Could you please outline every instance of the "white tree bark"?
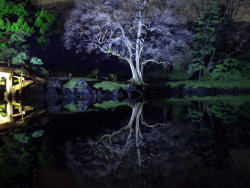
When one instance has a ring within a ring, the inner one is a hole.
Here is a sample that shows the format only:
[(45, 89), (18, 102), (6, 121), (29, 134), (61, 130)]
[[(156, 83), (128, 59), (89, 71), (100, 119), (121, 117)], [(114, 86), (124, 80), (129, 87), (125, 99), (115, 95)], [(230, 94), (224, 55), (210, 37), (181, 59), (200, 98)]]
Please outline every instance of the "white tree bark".
[(189, 43), (193, 36), (176, 17), (171, 10), (162, 8), (159, 3), (167, 3), (163, 1), (153, 0), (149, 1), (145, 0), (132, 0), (126, 1), (118, 0), (114, 1), (110, 0), (94, 0), (87, 2), (82, 0), (77, 2), (68, 19), (65, 25), (64, 42), (65, 47), (69, 49), (75, 48), (76, 52), (80, 52), (84, 50), (88, 52), (99, 51), (111, 55), (116, 56), (129, 64), (132, 75), (131, 81), (138, 84), (143, 84), (143, 67), (148, 63), (172, 63), (186, 58), (189, 47)]
[(137, 70), (140, 81), (143, 82), (141, 68), (140, 62), (140, 58), (142, 50), (141, 34), (142, 30), (142, 26), (141, 13), (140, 14), (140, 19), (138, 25), (137, 37), (136, 42), (136, 59), (135, 57), (136, 65), (136, 70)]

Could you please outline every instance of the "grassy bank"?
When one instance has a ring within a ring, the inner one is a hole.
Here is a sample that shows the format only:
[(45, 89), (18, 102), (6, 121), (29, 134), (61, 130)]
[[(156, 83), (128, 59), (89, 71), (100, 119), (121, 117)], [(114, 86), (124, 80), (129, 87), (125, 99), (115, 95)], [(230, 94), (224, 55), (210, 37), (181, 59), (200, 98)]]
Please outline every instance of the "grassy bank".
[(73, 88), (77, 88), (77, 82), (83, 80), (87, 82), (88, 82), (89, 85), (94, 87), (95, 88), (100, 88), (104, 90), (108, 90), (113, 91), (111, 90), (125, 89), (127, 87), (127, 83), (123, 83), (114, 81), (105, 81), (97, 79), (92, 78), (76, 77), (72, 77), (71, 79), (67, 81), (68, 82), (63, 85), (64, 88), (72, 89)]
[(250, 80), (230, 81), (211, 80), (195, 81), (197, 80), (195, 80), (186, 80), (182, 81), (174, 81), (176, 82), (170, 81), (165, 84), (168, 85), (172, 87), (179, 87), (183, 88), (187, 87), (191, 87), (195, 88), (199, 87), (212, 88), (220, 89), (225, 88), (250, 88)]
[(73, 89), (71, 88), (76, 88), (77, 86), (77, 82), (83, 80), (87, 82), (97, 82), (100, 80), (92, 78), (77, 77), (72, 77), (68, 82), (63, 85), (64, 88)]
[[(178, 87), (183, 88), (187, 87), (198, 88), (196, 87), (213, 88), (219, 89), (226, 88), (249, 88), (250, 90), (250, 78), (249, 76), (245, 77), (246, 78), (241, 77), (238, 79), (233, 79), (223, 80), (215, 79), (210, 75), (209, 74), (202, 77), (201, 81), (195, 80), (189, 80), (190, 76), (192, 76), (187, 73), (182, 71), (158, 70), (150, 72), (149, 72), (145, 74), (145, 82), (150, 84), (151, 85), (160, 85), (163, 87), (167, 85), (168, 85), (172, 87)], [(250, 71), (243, 73), (249, 75)]]
[(118, 82), (110, 81), (103, 81), (99, 83), (97, 83), (92, 87), (96, 88), (100, 88), (104, 90), (108, 90), (113, 91), (111, 90), (125, 89), (127, 85), (127, 84), (122, 83)]
[(101, 103), (97, 103), (93, 105), (95, 108), (101, 108), (105, 109), (116, 108), (122, 106), (127, 106), (128, 104), (124, 102), (118, 101), (105, 101)]
[(250, 95), (241, 95), (237, 96), (229, 95), (220, 95), (216, 96), (212, 96), (200, 97), (196, 97), (194, 96), (190, 98), (191, 97), (177, 98), (172, 98), (166, 99), (164, 100), (168, 103), (175, 104), (190, 104), (195, 101), (198, 101), (206, 103), (213, 103), (222, 102), (226, 102), (234, 104), (240, 104), (248, 102), (250, 102)]

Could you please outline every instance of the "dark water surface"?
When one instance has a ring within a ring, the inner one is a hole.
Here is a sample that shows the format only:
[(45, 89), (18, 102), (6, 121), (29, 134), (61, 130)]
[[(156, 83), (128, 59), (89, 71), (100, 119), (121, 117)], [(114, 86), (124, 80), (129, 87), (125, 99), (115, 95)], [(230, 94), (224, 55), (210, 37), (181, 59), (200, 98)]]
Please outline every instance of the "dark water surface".
[[(125, 188), (154, 187), (158, 188), (165, 187), (212, 187), (250, 187), (250, 96), (222, 96), (218, 97), (192, 98), (192, 99), (181, 98), (161, 99), (133, 104), (108, 102), (90, 106), (86, 112), (77, 112), (81, 102), (76, 105), (67, 105), (59, 112), (55, 113), (46, 111), (46, 104), (30, 104), (2, 101), (0, 108), (0, 130), (0, 187), (7, 188), (13, 188), (40, 187), (44, 188), (83, 187), (114, 187)], [(7, 108), (14, 110), (10, 116)]]

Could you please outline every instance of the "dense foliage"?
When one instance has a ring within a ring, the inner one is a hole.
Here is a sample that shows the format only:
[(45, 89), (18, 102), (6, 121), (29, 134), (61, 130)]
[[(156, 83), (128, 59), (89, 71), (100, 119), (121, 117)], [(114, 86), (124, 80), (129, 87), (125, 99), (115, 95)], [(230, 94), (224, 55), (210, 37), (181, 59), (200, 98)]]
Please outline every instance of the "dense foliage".
[(23, 1), (19, 0), (15, 1), (0, 0), (0, 42), (1, 40), (0, 49), (0, 60), (7, 62), (11, 62), (17, 64), (24, 64), (43, 65), (42, 60), (37, 57), (33, 57), (34, 52), (38, 49), (40, 49), (49, 43), (51, 35), (56, 32), (53, 29), (55, 24), (56, 16), (44, 10), (39, 10), (32, 5), (30, 1)]
[(242, 58), (242, 54), (246, 54), (247, 46), (249, 42), (247, 39), (248, 34), (236, 28), (240, 26), (236, 21), (237, 16), (239, 17), (238, 9), (244, 5), (244, 1), (239, 1), (240, 3), (234, 5), (234, 9), (232, 9), (232, 2), (223, 4), (216, 1), (211, 1), (208, 5), (204, 6), (203, 11), (198, 11), (199, 13), (197, 20), (194, 24), (195, 41), (193, 47), (193, 60), (189, 67), (189, 73), (195, 73), (199, 76), (192, 76), (193, 80), (195, 78), (201, 80), (202, 77), (211, 73), (212, 79), (231, 80), (244, 79), (245, 77), (242, 72), (243, 69), (247, 67), (248, 62), (240, 63), (245, 58)]
[(202, 70), (206, 69), (205, 68), (205, 67), (209, 68), (210, 65), (213, 64), (213, 60), (215, 55), (216, 48), (215, 44), (217, 31), (218, 29), (218, 25), (220, 24), (219, 13), (219, 9), (218, 5), (214, 2), (212, 2), (209, 8), (204, 16), (197, 19), (194, 29), (196, 34), (195, 35), (195, 40), (196, 38), (193, 48), (194, 48), (193, 55), (194, 59), (193, 60), (193, 64), (191, 64), (190, 69), (191, 72), (195, 72), (195, 71), (199, 70), (199, 79), (200, 81), (202, 74)]

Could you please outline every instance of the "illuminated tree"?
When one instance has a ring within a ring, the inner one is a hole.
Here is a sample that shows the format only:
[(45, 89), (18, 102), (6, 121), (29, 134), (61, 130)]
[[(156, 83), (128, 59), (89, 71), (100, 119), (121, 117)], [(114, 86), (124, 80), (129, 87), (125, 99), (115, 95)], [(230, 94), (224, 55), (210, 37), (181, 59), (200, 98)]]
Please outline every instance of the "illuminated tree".
[[(84, 51), (90, 52), (95, 51), (118, 57), (119, 59), (123, 60), (129, 64), (132, 73), (132, 77), (131, 81), (139, 84), (143, 84), (143, 69), (145, 65), (149, 63), (166, 64), (171, 64), (175, 61), (180, 61), (187, 52), (189, 47), (188, 43), (192, 37), (190, 33), (170, 9), (170, 4), (174, 1), (148, 0), (132, 0), (126, 1), (118, 0), (114, 1), (110, 0), (95, 0), (91, 1), (77, 1), (74, 8), (71, 12), (65, 26), (65, 31), (63, 39), (65, 47), (69, 49), (75, 49), (77, 53)], [(178, 4), (178, 1), (173, 2)]]

